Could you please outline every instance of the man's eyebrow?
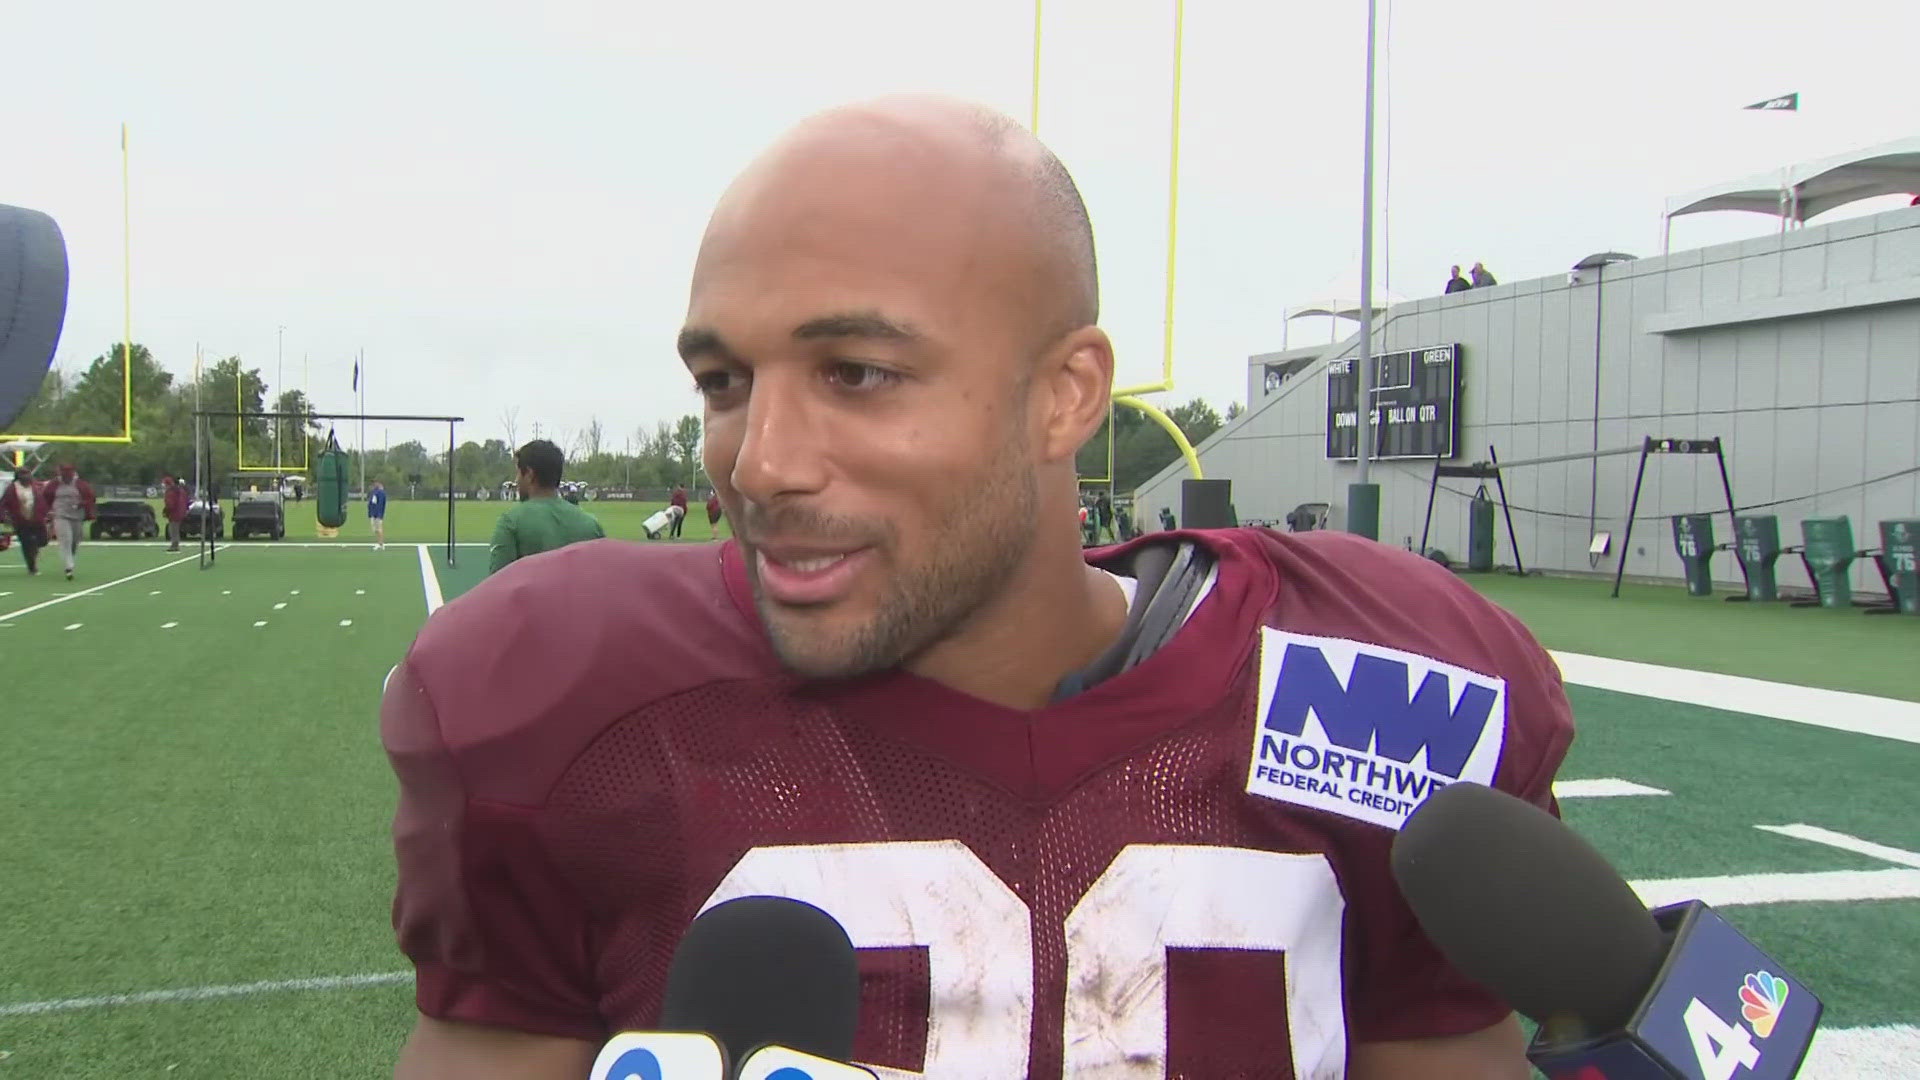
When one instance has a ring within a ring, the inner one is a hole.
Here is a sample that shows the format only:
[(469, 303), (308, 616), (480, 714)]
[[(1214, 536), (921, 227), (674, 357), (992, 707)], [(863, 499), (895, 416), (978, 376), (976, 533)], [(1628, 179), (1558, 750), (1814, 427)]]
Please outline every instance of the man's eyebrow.
[(922, 334), (909, 324), (889, 318), (873, 311), (859, 311), (832, 314), (809, 320), (796, 327), (792, 336), (797, 340), (825, 338), (861, 338), (909, 342), (921, 340)]
[(711, 356), (723, 358), (731, 356), (731, 352), (726, 346), (716, 331), (702, 327), (686, 327), (681, 330), (677, 339), (677, 350), (683, 361), (691, 360), (698, 356)]

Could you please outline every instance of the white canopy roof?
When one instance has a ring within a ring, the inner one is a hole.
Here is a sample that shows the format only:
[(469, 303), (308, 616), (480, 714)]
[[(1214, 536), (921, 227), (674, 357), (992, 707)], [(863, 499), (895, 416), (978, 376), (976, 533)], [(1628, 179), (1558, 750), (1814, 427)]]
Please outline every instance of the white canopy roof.
[(1800, 223), (1825, 212), (1864, 199), (1893, 194), (1920, 193), (1920, 137), (1912, 137), (1786, 168), (1779, 171), (1717, 185), (1667, 200), (1667, 218), (1711, 211), (1735, 210), (1761, 213)]
[[(1308, 316), (1329, 316), (1357, 321), (1361, 313), (1359, 275), (1357, 269), (1329, 280), (1319, 291), (1318, 297), (1306, 303), (1286, 309), (1285, 316), (1287, 320)], [(1405, 298), (1388, 290), (1376, 288), (1371, 297), (1373, 311), (1376, 316), (1394, 305), (1404, 302)]]

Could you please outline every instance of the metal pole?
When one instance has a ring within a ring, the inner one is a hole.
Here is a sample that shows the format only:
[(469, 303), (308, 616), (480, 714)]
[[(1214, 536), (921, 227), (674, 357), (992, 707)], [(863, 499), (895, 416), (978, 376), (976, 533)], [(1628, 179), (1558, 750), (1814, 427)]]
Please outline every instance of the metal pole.
[(1377, 0), (1368, 0), (1363, 167), (1362, 216), (1360, 267), (1360, 354), (1357, 360), (1357, 483), (1368, 483), (1371, 452), (1371, 373), (1372, 293), (1371, 284), (1372, 262), (1374, 139), (1375, 47)]
[(360, 436), (359, 440), (361, 489), (364, 496), (368, 489), (366, 477), (366, 465), (368, 450), (366, 438), (365, 403), (365, 388), (367, 375), (364, 363), (364, 349), (360, 349), (356, 359), (356, 371), (358, 372), (359, 410), (362, 415), (360, 422)]
[[(284, 373), (283, 347), (284, 329), (283, 325), (277, 331), (276, 359), (277, 365), (274, 391), (276, 395), (282, 394)], [(282, 439), (282, 423), (276, 418), (274, 432), (276, 485), (279, 481), (278, 474), (282, 467), (281, 443)], [(277, 405), (270, 406), (274, 412), (280, 411)]]

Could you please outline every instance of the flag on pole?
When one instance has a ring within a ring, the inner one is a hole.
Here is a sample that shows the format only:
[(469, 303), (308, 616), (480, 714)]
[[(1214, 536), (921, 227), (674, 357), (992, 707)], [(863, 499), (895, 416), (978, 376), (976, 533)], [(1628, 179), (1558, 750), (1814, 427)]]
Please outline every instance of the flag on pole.
[(1799, 97), (1798, 91), (1789, 94), (1765, 100), (1743, 107), (1746, 110), (1771, 111), (1798, 111)]
[(352, 388), (354, 392), (358, 391), (360, 379), (360, 362), (356, 359), (353, 370), (353, 384)]

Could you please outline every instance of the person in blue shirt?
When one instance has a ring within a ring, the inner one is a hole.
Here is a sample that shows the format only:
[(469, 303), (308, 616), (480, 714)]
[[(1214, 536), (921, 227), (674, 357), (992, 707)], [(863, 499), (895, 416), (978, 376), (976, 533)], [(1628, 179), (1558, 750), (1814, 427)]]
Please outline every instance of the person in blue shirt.
[(367, 514), (377, 550), (384, 549), (384, 517), (387, 505), (387, 496), (382, 482), (376, 479), (366, 497), (367, 503)]

